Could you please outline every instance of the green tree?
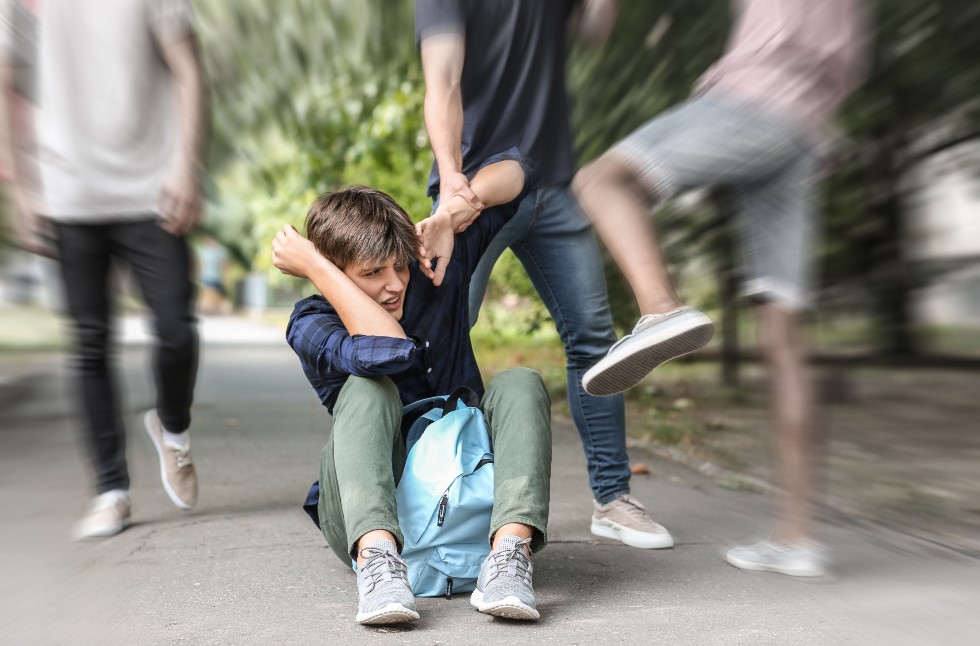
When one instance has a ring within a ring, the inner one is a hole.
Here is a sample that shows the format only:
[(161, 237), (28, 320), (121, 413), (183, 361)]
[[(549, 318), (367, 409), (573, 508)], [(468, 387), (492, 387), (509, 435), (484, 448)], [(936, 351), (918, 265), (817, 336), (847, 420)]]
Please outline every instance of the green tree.
[(429, 211), (424, 189), (430, 159), (422, 119), (422, 78), (411, 29), (412, 3), (377, 0), (355, 3), (334, 0), (286, 0), (273, 4), (261, 0), (200, 1), (198, 10), (212, 88), (215, 141), (213, 161), (216, 194), (211, 230), (243, 260), (268, 268), (268, 241), (286, 221), (301, 229), (306, 207), (318, 193), (353, 183), (368, 183), (388, 191), (417, 219)]

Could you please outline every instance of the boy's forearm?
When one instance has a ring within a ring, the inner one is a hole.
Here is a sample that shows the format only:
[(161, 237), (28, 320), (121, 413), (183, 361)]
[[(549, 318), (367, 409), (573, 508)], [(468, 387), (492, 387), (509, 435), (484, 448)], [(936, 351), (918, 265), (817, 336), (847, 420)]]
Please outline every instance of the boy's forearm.
[[(520, 194), (524, 187), (525, 177), (524, 171), (518, 162), (511, 160), (506, 160), (489, 165), (480, 169), (470, 182), (471, 188), (484, 204), (486, 208), (506, 204), (514, 200)], [(447, 210), (453, 231), (459, 232), (479, 214), (462, 200), (456, 199), (453, 204), (447, 204)]]
[(307, 276), (320, 292), (337, 312), (350, 335), (381, 336), (397, 338), (408, 338), (403, 329), (395, 319), (356, 285), (350, 279), (342, 270), (325, 258), (319, 256), (319, 260), (307, 272)]
[(524, 187), (525, 178), (523, 169), (518, 162), (511, 160), (505, 160), (482, 168), (471, 181), (471, 186), (487, 207), (497, 206), (511, 202), (520, 194)]

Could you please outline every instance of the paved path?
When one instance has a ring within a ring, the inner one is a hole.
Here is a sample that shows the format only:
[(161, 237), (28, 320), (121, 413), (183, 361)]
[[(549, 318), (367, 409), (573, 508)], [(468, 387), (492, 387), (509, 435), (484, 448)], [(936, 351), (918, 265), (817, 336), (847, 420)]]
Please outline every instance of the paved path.
[(471, 644), (475, 643), (578, 644), (974, 644), (980, 631), (980, 562), (889, 531), (834, 521), (824, 528), (839, 561), (835, 578), (807, 581), (735, 570), (719, 558), (720, 546), (764, 529), (769, 501), (758, 494), (723, 489), (690, 470), (642, 453), (633, 456), (650, 464), (653, 474), (634, 478), (634, 492), (674, 534), (678, 544), (672, 551), (643, 551), (595, 539), (588, 533), (590, 499), (579, 440), (568, 419), (556, 419), (550, 547), (536, 559), (535, 581), (543, 620), (533, 626), (494, 620), (472, 610), (465, 598), (419, 600), (423, 620), (411, 628), (368, 629), (355, 625), (355, 576), (336, 560), (298, 505), (313, 478), (329, 422), (285, 345), (208, 345), (203, 352), (192, 438), (203, 489), (199, 509), (187, 514), (172, 507), (159, 485), (154, 451), (139, 425), (140, 414), (152, 404), (147, 348), (129, 347), (120, 360), (129, 430), (135, 526), (115, 538), (95, 543), (69, 543), (69, 530), (86, 503), (87, 473), (76, 435), (66, 375), (57, 362), (41, 362), (33, 378), (20, 383), (17, 397), (0, 400), (0, 644), (217, 644)]

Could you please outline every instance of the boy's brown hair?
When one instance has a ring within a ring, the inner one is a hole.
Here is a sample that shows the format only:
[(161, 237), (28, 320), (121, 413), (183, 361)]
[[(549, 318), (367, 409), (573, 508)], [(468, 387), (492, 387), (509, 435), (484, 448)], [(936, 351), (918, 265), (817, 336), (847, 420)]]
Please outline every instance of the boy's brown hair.
[(392, 197), (379, 190), (363, 186), (354, 186), (337, 192), (321, 194), (310, 206), (306, 220), (307, 236), (319, 253), (342, 269), (353, 263), (387, 262), (392, 259), (407, 263), (417, 256), (420, 242), (411, 219)]

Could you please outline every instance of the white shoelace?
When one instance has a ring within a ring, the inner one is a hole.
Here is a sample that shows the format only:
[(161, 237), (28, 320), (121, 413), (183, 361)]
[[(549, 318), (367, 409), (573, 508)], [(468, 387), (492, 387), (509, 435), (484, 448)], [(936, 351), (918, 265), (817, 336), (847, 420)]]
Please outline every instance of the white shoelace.
[(179, 449), (174, 447), (167, 447), (174, 453), (176, 465), (178, 469), (183, 468), (192, 464), (192, 459), (188, 451)]

